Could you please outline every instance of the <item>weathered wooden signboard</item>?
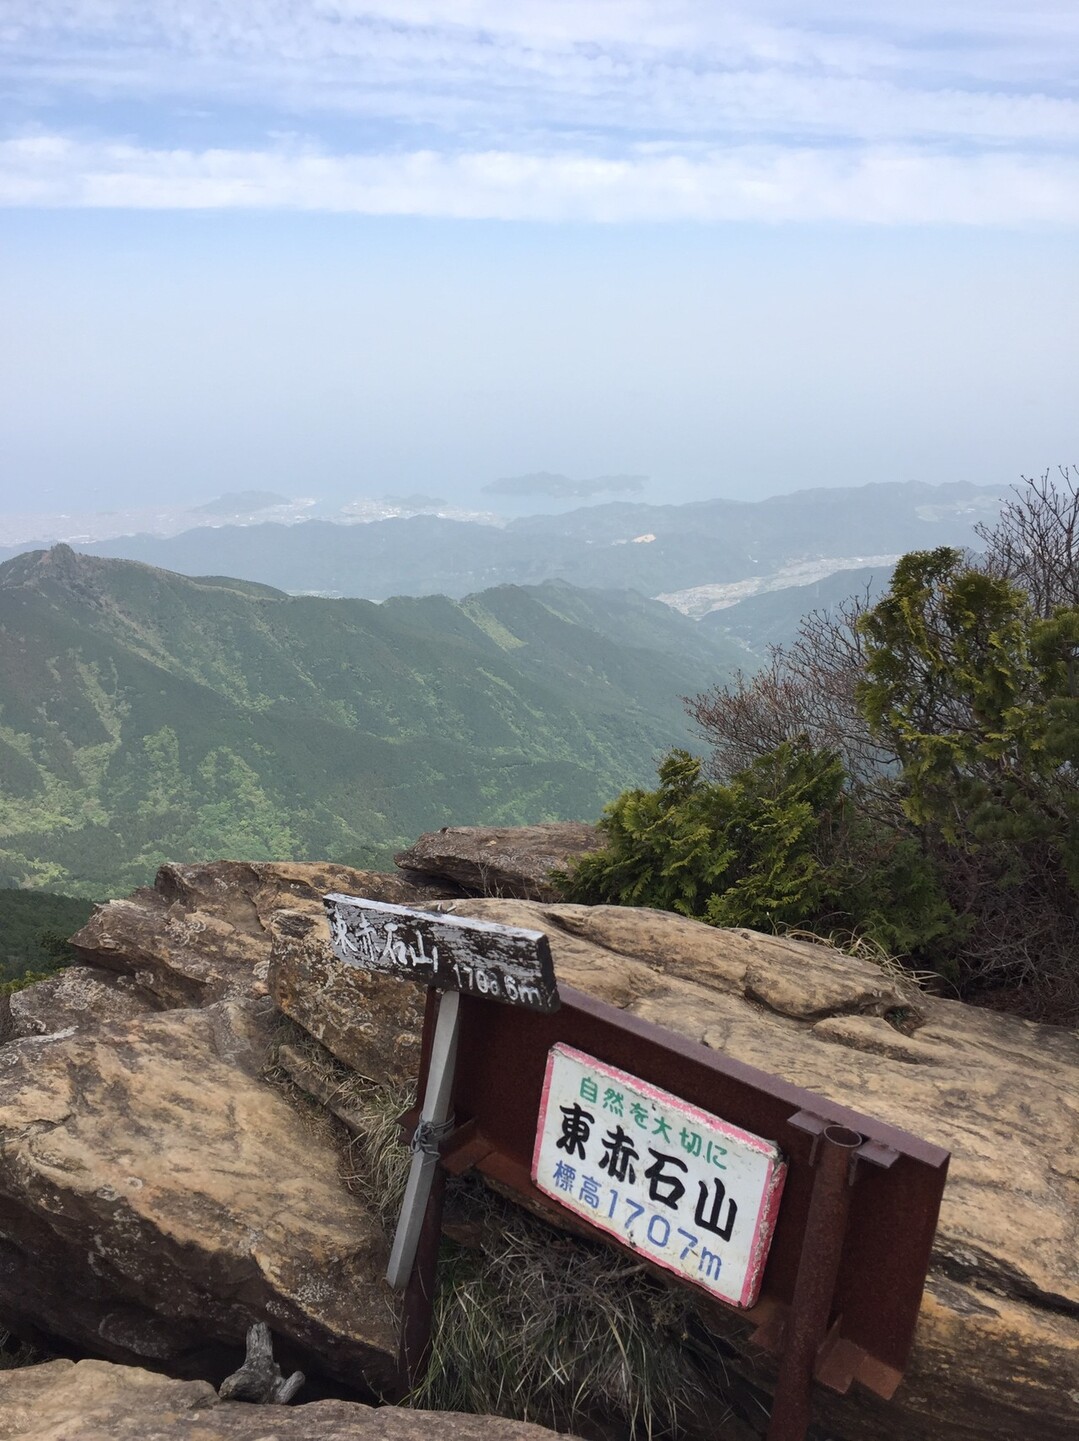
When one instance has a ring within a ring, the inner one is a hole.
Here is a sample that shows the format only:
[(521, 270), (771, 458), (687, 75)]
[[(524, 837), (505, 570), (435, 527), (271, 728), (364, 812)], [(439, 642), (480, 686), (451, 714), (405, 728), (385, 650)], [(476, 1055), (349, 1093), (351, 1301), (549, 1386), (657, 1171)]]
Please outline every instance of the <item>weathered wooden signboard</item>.
[(411, 980), (441, 990), (451, 990), (544, 1012), (557, 1010), (558, 998), (549, 944), (544, 933), (482, 921), (425, 912), (377, 901), (333, 893), (324, 898), (330, 920), (333, 949), (342, 963)]
[(548, 1055), (531, 1175), (537, 1188), (599, 1230), (640, 1251), (644, 1257), (724, 1301), (743, 1308), (756, 1303), (787, 1170), (778, 1146), (572, 1047), (556, 1043)]

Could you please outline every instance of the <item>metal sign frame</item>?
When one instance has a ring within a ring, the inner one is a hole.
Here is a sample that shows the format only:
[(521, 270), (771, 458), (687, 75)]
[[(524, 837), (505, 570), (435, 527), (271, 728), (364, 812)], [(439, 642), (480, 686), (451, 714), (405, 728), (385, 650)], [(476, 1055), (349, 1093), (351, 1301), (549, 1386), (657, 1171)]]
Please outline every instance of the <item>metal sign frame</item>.
[(585, 1054), (779, 1147), (786, 1164), (786, 1180), (756, 1304), (746, 1311), (711, 1296), (706, 1303), (746, 1318), (756, 1327), (751, 1340), (780, 1358), (768, 1441), (803, 1441), (810, 1421), (813, 1379), (842, 1394), (855, 1380), (886, 1400), (895, 1394), (910, 1355), (950, 1156), (944, 1149), (571, 989), (556, 986), (548, 941), (544, 934), (332, 894), (325, 897), (335, 954), (342, 963), (426, 984), (427, 994), (417, 1106), (401, 1119), (413, 1150), (413, 1164), (386, 1277), (403, 1289), (399, 1395), (415, 1387), (429, 1356), (445, 1174), (475, 1169), (563, 1228), (604, 1239), (663, 1276), (646, 1255), (556, 1204), (533, 1183), (531, 1169), (549, 1055), (556, 1043)]
[[(569, 987), (562, 987), (559, 1013), (538, 1016), (461, 997), (459, 1054), (453, 1097), (457, 1128), (442, 1146), (443, 1165), (452, 1174), (474, 1168), (562, 1228), (574, 1228), (573, 1218), (536, 1188), (529, 1173), (548, 1052), (559, 1041), (647, 1080), (760, 1136), (777, 1140), (789, 1163), (786, 1184), (758, 1301), (750, 1311), (735, 1311), (756, 1327), (751, 1340), (781, 1359), (769, 1441), (792, 1441), (806, 1434), (814, 1379), (842, 1394), (856, 1381), (888, 1400), (902, 1379), (912, 1344), (951, 1153), (940, 1147), (638, 1018)], [(604, 1235), (579, 1222), (581, 1234)]]

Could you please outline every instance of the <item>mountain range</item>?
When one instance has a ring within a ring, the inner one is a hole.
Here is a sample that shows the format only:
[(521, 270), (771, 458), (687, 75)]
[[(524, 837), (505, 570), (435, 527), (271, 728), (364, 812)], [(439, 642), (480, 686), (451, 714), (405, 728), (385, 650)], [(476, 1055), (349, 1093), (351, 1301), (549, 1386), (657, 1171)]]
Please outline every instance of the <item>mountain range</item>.
[(594, 817), (621, 789), (653, 779), (655, 758), (672, 745), (692, 741), (680, 699), (727, 676), (745, 652), (662, 604), (632, 593), (576, 588), (563, 583), (495, 587), (456, 601), (443, 596), (372, 601), (295, 597), (267, 585), (216, 576), (192, 578), (134, 562), (81, 555), (64, 545), (19, 555), (0, 568), (0, 884), (41, 887), (76, 895), (116, 895), (148, 881), (163, 859), (326, 857), (355, 864), (377, 864), (420, 831), (444, 825)]
[(532, 585), (560, 579), (577, 586), (636, 590), (648, 596), (670, 595), (673, 603), (698, 615), (710, 607), (707, 595), (699, 606), (687, 591), (739, 583), (767, 586), (786, 570), (814, 563), (817, 575), (874, 562), (891, 563), (906, 550), (976, 543), (975, 524), (996, 517), (1001, 489), (958, 482), (937, 486), (913, 482), (801, 491), (756, 502), (713, 500), (676, 505), (652, 505), (622, 501), (518, 519), (499, 525), (426, 514), (345, 524), (325, 519), (201, 527), (170, 536), (128, 535), (78, 546), (83, 553), (135, 560), (189, 575), (226, 574), (266, 584), (291, 593), (387, 599), (392, 596), (442, 594), (457, 598), (502, 584)]
[[(974, 526), (997, 513), (997, 491), (958, 483), (802, 492), (753, 504), (723, 501), (667, 506), (615, 503), (493, 525), (426, 514), (350, 525), (317, 520), (202, 527), (169, 537), (133, 536), (91, 546), (21, 552), (0, 566), (0, 883), (100, 897), (146, 882), (163, 859), (325, 857), (377, 865), (419, 832), (443, 825), (595, 817), (622, 789), (653, 781), (655, 760), (674, 744), (696, 745), (681, 699), (758, 665), (770, 644), (790, 641), (804, 613), (886, 585), (892, 561), (906, 549), (976, 542)], [(281, 501), (278, 496), (248, 491), (229, 498), (226, 510)]]

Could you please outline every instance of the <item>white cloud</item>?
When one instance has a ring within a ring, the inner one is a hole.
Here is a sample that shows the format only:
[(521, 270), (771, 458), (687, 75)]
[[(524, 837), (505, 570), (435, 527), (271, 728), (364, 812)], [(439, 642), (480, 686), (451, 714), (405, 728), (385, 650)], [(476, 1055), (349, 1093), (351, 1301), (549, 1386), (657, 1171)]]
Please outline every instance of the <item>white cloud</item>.
[(948, 224), (994, 226), (1079, 225), (1079, 162), (988, 154), (975, 160), (880, 148), (854, 153), (820, 149), (787, 150), (774, 147), (740, 147), (694, 156), (645, 153), (613, 160), (584, 155), (533, 155), (503, 150), (443, 155), (431, 150), (399, 154), (330, 155), (311, 149), (193, 151), (83, 142), (51, 134), (0, 143), (0, 204), (149, 209), (268, 209), (513, 220), (609, 222), (712, 221), (835, 221), (868, 224)]
[(885, 136), (895, 142), (922, 136), (1075, 142), (1079, 113), (1072, 82), (1079, 16), (1073, 4), (1042, 4), (1028, 13), (1004, 4), (913, 3), (887, 9), (822, 0), (737, 7), (696, 0), (295, 0), (9, 0), (0, 29), (0, 62), (13, 93), (63, 102), (189, 97), (315, 114), (334, 110), (388, 120), (480, 128), (497, 144), (525, 126), (557, 134), (568, 126), (640, 140), (656, 131), (710, 136), (785, 128), (852, 137)]
[[(1072, 185), (1079, 156), (1079, 103), (1073, 81), (1079, 11), (1072, 0), (1042, 0), (1024, 13), (1008, 0), (912, 0), (887, 7), (851, 0), (764, 0), (731, 5), (702, 0), (152, 0), (9, 0), (0, 14), (0, 75), (13, 99), (3, 185), (8, 204), (254, 205), (451, 214), (599, 218), (673, 217), (857, 218), (974, 223), (1073, 223)], [(72, 137), (61, 163), (31, 137), (44, 127)], [(285, 132), (310, 137), (309, 152), (282, 152), (274, 138)]]

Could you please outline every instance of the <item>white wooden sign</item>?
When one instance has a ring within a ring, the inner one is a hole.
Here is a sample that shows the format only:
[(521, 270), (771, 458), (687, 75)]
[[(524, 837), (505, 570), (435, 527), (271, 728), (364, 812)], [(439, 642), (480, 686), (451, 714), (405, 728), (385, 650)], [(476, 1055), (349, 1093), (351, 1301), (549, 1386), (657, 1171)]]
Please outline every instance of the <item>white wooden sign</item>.
[(532, 1166), (534, 1185), (558, 1203), (654, 1262), (730, 1304), (749, 1308), (756, 1301), (780, 1203), (787, 1167), (777, 1146), (573, 1048), (557, 1043), (549, 1053)]

